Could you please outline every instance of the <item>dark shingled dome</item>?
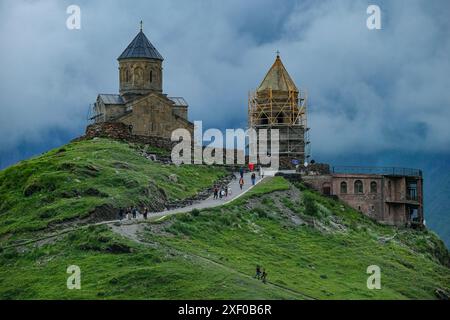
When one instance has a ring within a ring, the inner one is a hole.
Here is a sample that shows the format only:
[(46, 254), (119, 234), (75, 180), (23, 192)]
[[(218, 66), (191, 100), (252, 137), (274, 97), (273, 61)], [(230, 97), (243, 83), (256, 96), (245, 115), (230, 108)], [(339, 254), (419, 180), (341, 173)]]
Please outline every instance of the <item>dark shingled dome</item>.
[(163, 61), (164, 59), (154, 46), (150, 42), (143, 32), (142, 33), (142, 29), (119, 57), (118, 60), (124, 59), (139, 58), (143, 58), (154, 59)]

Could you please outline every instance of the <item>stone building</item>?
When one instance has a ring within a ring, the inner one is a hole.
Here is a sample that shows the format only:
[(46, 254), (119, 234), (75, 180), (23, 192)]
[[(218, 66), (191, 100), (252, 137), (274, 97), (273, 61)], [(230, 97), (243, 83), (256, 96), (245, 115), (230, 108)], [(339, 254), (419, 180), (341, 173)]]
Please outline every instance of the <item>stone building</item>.
[(140, 31), (124, 51), (118, 58), (119, 66), (119, 81), (120, 85), (119, 94), (99, 94), (93, 108), (94, 115), (91, 119), (95, 124), (120, 122), (127, 125), (133, 135), (142, 136), (155, 136), (170, 139), (172, 131), (179, 128), (186, 129), (193, 133), (194, 126), (188, 119), (188, 103), (181, 97), (169, 97), (163, 93), (163, 58), (156, 48), (152, 45), (143, 32), (141, 27)]
[(302, 172), (302, 180), (308, 185), (328, 196), (335, 196), (362, 213), (384, 224), (402, 226), (420, 226), (424, 224), (423, 205), (423, 186), (422, 171), (415, 169), (375, 167), (366, 168), (362, 167), (335, 167), (330, 170), (319, 172), (312, 171)]
[[(381, 223), (400, 226), (420, 226), (424, 225), (423, 202), (423, 186), (422, 171), (415, 169), (374, 167), (370, 168), (358, 167), (333, 167), (330, 171), (330, 166), (309, 161), (308, 148), (309, 143), (307, 121), (307, 98), (305, 92), (299, 90), (284, 66), (278, 54), (276, 59), (258, 88), (249, 95), (248, 119), (250, 128), (259, 129), (278, 129), (280, 137), (279, 146), (280, 170), (264, 171), (266, 175), (281, 174), (298, 174), (303, 182), (325, 195), (335, 197), (345, 202), (355, 209)], [(258, 147), (262, 142), (270, 146), (270, 134), (265, 142), (258, 136), (257, 143)]]
[(257, 90), (249, 94), (249, 105), (248, 109), (249, 115), (249, 127), (255, 129), (258, 133), (260, 129), (267, 129), (268, 133), (266, 142), (259, 137), (257, 143), (259, 153), (259, 147), (261, 143), (265, 143), (270, 154), (273, 154), (270, 141), (270, 130), (279, 129), (279, 150), (278, 154), (280, 162), (280, 169), (291, 169), (299, 164), (303, 164), (307, 157), (305, 154), (305, 147), (308, 142), (306, 133), (308, 129), (306, 121), (306, 96), (305, 92), (301, 92), (297, 87), (284, 66), (278, 53), (275, 61), (267, 73)]

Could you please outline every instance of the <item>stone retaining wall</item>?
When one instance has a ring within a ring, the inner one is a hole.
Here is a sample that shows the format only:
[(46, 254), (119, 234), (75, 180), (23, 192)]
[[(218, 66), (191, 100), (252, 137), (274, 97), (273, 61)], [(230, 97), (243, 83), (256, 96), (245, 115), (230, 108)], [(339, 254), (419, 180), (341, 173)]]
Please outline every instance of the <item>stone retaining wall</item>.
[(169, 150), (169, 152), (176, 143), (177, 142), (173, 142), (169, 139), (156, 136), (149, 136), (133, 135), (131, 132), (131, 128), (125, 124), (121, 122), (101, 122), (103, 123), (92, 124), (87, 126), (85, 135), (75, 140), (77, 141), (82, 140), (86, 140), (96, 138), (107, 138), (124, 141), (146, 144), (156, 147)]

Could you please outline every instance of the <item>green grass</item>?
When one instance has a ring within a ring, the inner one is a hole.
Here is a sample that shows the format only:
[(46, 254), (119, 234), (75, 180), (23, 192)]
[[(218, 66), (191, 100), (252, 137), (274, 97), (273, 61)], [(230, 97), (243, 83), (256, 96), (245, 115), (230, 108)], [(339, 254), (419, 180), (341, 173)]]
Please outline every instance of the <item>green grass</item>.
[[(269, 288), (261, 283), (249, 278), (194, 258), (187, 258), (181, 255), (175, 255), (164, 248), (155, 249), (140, 245), (120, 237), (113, 233), (105, 226), (99, 226), (88, 228), (71, 233), (56, 243), (45, 245), (39, 248), (29, 246), (25, 252), (20, 252), (10, 249), (3, 252), (0, 256), (0, 299), (207, 299), (223, 299), (227, 297), (235, 297), (239, 299), (285, 299), (292, 298), (292, 295), (281, 290)], [(67, 290), (66, 282), (69, 275), (66, 271), (70, 265), (79, 265), (81, 272), (81, 290)]]
[[(124, 143), (105, 139), (97, 139), (71, 143), (63, 147), (53, 150), (35, 158), (21, 162), (0, 172), (0, 235), (7, 233), (39, 230), (53, 223), (57, 223), (76, 217), (87, 217), (94, 208), (104, 205), (109, 205), (116, 208), (139, 204), (152, 208), (165, 202), (184, 199), (194, 195), (200, 190), (210, 186), (215, 181), (226, 174), (223, 168), (187, 165), (177, 166), (154, 163), (139, 155), (138, 150), (143, 149), (140, 145)], [(177, 183), (173, 182), (168, 178), (172, 173), (177, 175)], [(162, 153), (162, 150), (151, 150), (156, 153)]]
[(256, 196), (260, 196), (270, 192), (288, 190), (290, 186), (288, 182), (283, 178), (278, 176), (276, 177), (269, 177), (263, 180), (255, 187), (251, 189), (242, 196), (234, 200), (229, 204), (236, 205), (241, 204), (251, 197)]
[[(294, 186), (281, 177), (274, 177), (263, 181), (242, 197), (224, 206), (168, 217), (162, 221), (144, 223), (143, 242), (136, 242), (116, 234), (107, 226), (90, 226), (81, 228), (44, 243), (5, 248), (8, 239), (0, 240), (0, 299), (298, 299), (305, 295), (320, 299), (434, 299), (435, 288), (449, 289), (450, 285), (449, 252), (434, 233), (426, 230), (399, 229), (378, 224), (338, 201), (324, 197), (298, 184)], [(17, 203), (2, 204), (0, 223), (2, 232), (40, 228), (51, 222), (52, 218), (34, 215), (53, 207), (60, 217), (79, 216), (102, 201), (108, 201), (117, 206), (125, 206), (137, 201), (156, 201), (141, 197), (137, 191), (151, 180), (154, 188), (163, 189), (168, 199), (178, 199), (192, 195), (193, 189), (208, 185), (224, 172), (215, 168), (186, 166), (174, 167), (145, 161), (135, 152), (136, 146), (105, 140), (94, 140), (65, 146), (63, 151), (56, 150), (3, 171), (0, 176), (0, 194), (3, 199), (17, 199)], [(381, 269), (382, 290), (368, 290), (366, 268), (377, 264)], [(81, 290), (68, 290), (66, 268), (74, 264), (81, 268)], [(88, 201), (82, 198), (60, 199), (58, 195), (75, 187), (79, 193), (93, 187), (100, 193)], [(269, 285), (253, 279), (256, 263), (267, 269)], [(168, 175), (175, 172), (180, 180), (178, 184), (168, 183)], [(38, 185), (40, 189), (27, 197), (23, 194), (33, 185)], [(38, 206), (44, 197), (54, 197), (55, 201)], [(135, 181), (124, 188), (117, 180)], [(117, 162), (126, 163), (128, 168), (117, 168)], [(37, 236), (35, 232), (28, 232), (27, 237)]]
[[(448, 253), (442, 242), (432, 232), (401, 229), (379, 225), (339, 202), (323, 197), (312, 191), (304, 190), (302, 197), (314, 202), (318, 212), (316, 222), (326, 224), (332, 216), (346, 228), (345, 233), (335, 231), (325, 232), (310, 226), (296, 226), (277, 213), (287, 208), (275, 210), (272, 201), (264, 201), (268, 193), (261, 193), (274, 181), (273, 188), (281, 182), (272, 180), (266, 185), (259, 186), (251, 193), (262, 200), (256, 209), (248, 209), (241, 204), (201, 211), (199, 216), (180, 215), (172, 218), (173, 223), (165, 230), (174, 236), (147, 234), (148, 240), (165, 243), (182, 251), (205, 256), (250, 275), (254, 272), (255, 265), (260, 264), (268, 270), (270, 281), (320, 299), (433, 299), (435, 288), (450, 288), (450, 269), (439, 261), (444, 259), (448, 264)], [(369, 265), (379, 265), (382, 273), (382, 290), (368, 290), (366, 286), (368, 275), (366, 271)], [(298, 215), (304, 219), (308, 218), (302, 203), (298, 202), (296, 209)], [(393, 236), (396, 232), (395, 240), (385, 243), (380, 242), (379, 238)]]

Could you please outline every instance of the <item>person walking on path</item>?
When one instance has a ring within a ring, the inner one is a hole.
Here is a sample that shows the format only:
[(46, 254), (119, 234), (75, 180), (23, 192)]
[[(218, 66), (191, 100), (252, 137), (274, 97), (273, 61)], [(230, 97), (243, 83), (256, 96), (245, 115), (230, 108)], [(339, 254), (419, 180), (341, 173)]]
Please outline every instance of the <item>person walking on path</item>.
[(244, 181), (243, 177), (241, 177), (239, 183), (241, 191), (243, 189)]
[(244, 176), (244, 170), (241, 166), (240, 171), (240, 178), (243, 178)]
[(214, 194), (214, 199), (218, 199), (218, 189), (216, 185), (214, 188), (214, 192), (213, 190)]
[(261, 276), (261, 268), (258, 264), (256, 267), (256, 272), (254, 278), (258, 279), (259, 280)]
[(131, 220), (131, 208), (129, 208), (131, 207), (127, 208), (126, 215), (128, 220)]
[(146, 207), (144, 207), (143, 215), (144, 219), (147, 219), (148, 215), (148, 208)]
[(218, 191), (219, 198), (222, 199), (222, 189), (221, 187)]
[(227, 196), (231, 196), (232, 195), (232, 191), (231, 187), (228, 187), (227, 190)]
[(267, 277), (267, 274), (264, 268), (262, 274), (261, 279), (263, 283), (264, 283), (268, 282), (266, 281)]
[(132, 215), (133, 219), (136, 219), (137, 215), (137, 209), (138, 208), (134, 207), (132, 209)]
[(256, 182), (256, 174), (253, 172), (251, 176), (252, 185), (254, 186)]
[(122, 220), (124, 216), (124, 210), (122, 207), (119, 211), (119, 215), (118, 213), (119, 217), (119, 220)]

